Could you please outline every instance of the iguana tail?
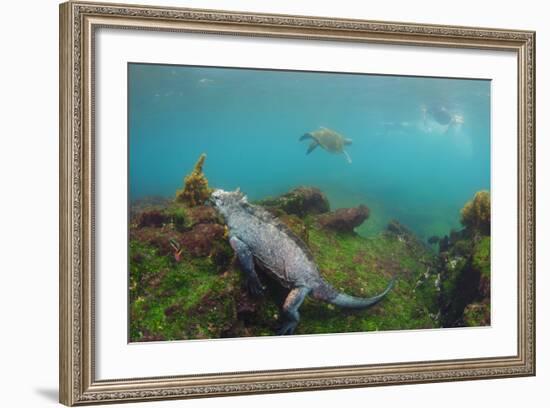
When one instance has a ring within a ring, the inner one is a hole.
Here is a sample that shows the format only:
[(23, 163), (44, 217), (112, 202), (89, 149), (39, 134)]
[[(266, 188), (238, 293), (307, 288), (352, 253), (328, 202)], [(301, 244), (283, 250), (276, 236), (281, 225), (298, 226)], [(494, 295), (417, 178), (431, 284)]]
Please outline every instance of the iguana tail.
[(324, 281), (319, 287), (314, 289), (312, 293), (313, 297), (341, 307), (348, 308), (360, 309), (369, 307), (381, 301), (390, 291), (393, 287), (395, 282), (395, 278), (392, 278), (385, 290), (379, 294), (375, 296), (367, 298), (352, 296), (337, 291)]

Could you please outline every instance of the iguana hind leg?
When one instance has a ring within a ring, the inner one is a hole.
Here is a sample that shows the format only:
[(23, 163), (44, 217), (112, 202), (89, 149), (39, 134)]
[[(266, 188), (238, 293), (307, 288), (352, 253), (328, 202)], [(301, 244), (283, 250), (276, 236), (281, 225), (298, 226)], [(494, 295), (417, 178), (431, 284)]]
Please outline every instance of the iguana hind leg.
[(255, 296), (259, 296), (263, 293), (264, 289), (256, 273), (254, 265), (254, 261), (252, 253), (245, 243), (234, 236), (232, 236), (229, 241), (231, 246), (237, 255), (242, 268), (246, 276), (246, 285), (249, 293)]
[(302, 304), (305, 298), (310, 291), (310, 289), (305, 287), (296, 287), (290, 291), (283, 305), (283, 309), (284, 319), (283, 323), (277, 334), (282, 335), (290, 335), (294, 333), (295, 329), (298, 324), (299, 320), (299, 308)]

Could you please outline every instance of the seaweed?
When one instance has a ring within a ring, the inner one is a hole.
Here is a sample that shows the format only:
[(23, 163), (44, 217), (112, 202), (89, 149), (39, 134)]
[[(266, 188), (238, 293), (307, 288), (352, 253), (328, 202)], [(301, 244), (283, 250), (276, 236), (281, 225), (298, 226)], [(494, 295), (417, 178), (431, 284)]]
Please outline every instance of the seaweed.
[(442, 281), (442, 287), (440, 302), (443, 321), (443, 325), (447, 327), (466, 326), (476, 326), (490, 324), (490, 199), (490, 194), (486, 191), (480, 191), (475, 194), (474, 198), (466, 203), (461, 211), (461, 221), (465, 228), (460, 231), (453, 231), (440, 242), (440, 266)]
[[(346, 310), (308, 297), (300, 309), (301, 320), (295, 334), (310, 334), (413, 329), (490, 324), (490, 239), (481, 220), (486, 220), (483, 195), (464, 206), (464, 230), (454, 231), (432, 243), (439, 244), (439, 253), (419, 239), (409, 228), (393, 219), (385, 231), (367, 238), (357, 234), (322, 227), (319, 219), (325, 217), (330, 207), (319, 190), (303, 187), (298, 192), (314, 192), (308, 205), (295, 194), (269, 199), (265, 207), (282, 220), (309, 248), (323, 278), (339, 291), (358, 296), (370, 296), (383, 290), (392, 276), (397, 278), (396, 284), (385, 300), (367, 310)], [(129, 253), (130, 263), (129, 291), (130, 295), (130, 342), (167, 340), (258, 336), (274, 335), (281, 320), (281, 306), (288, 292), (265, 271), (258, 269), (261, 281), (267, 288), (263, 297), (251, 297), (246, 290), (242, 273), (227, 239), (227, 229), (214, 209), (199, 204), (208, 189), (205, 177), (202, 182), (189, 181), (186, 185), (193, 191), (202, 191), (192, 200), (183, 200), (181, 190), (176, 200), (150, 210), (150, 214), (141, 218), (145, 222), (131, 224)], [(203, 155), (187, 180), (201, 180)], [(478, 221), (470, 222), (473, 213)]]
[(203, 153), (197, 161), (191, 173), (184, 178), (184, 189), (176, 191), (176, 201), (183, 203), (190, 207), (201, 205), (210, 197), (212, 191), (208, 186), (208, 181), (203, 172), (203, 165), (207, 155)]
[(466, 228), (468, 230), (473, 233), (478, 233), (484, 235), (490, 235), (490, 223), (491, 217), (490, 213), (491, 209), (490, 200), (490, 195), (488, 191), (480, 191), (475, 194), (474, 198), (466, 203), (462, 209), (460, 221)]
[[(130, 243), (131, 321), (130, 339), (134, 342), (157, 340), (258, 336), (274, 335), (281, 316), (280, 308), (288, 291), (263, 271), (259, 270), (260, 279), (267, 287), (265, 297), (251, 298), (246, 291), (238, 262), (235, 262), (232, 250), (223, 236), (216, 235), (210, 241), (208, 253), (187, 251), (182, 239), (183, 253), (179, 262), (174, 262), (172, 254), (161, 251), (150, 243), (139, 240), (140, 235)], [(307, 334), (437, 327), (437, 295), (432, 274), (422, 284), (417, 285), (418, 280), (433, 268), (434, 257), (421, 244), (411, 245), (385, 234), (370, 238), (323, 229), (309, 216), (302, 219), (294, 215), (285, 217), (285, 221), (308, 242), (323, 277), (337, 289), (360, 296), (369, 296), (382, 290), (393, 275), (398, 277), (397, 285), (388, 296), (387, 300), (368, 310), (360, 311), (346, 310), (308, 298), (300, 310), (302, 318), (296, 334)]]

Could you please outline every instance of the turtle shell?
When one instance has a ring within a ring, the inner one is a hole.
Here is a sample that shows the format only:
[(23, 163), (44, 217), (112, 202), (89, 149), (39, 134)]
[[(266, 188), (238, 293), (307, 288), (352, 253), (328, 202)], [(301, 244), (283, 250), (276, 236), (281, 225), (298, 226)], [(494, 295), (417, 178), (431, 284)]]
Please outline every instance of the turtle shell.
[(319, 145), (328, 151), (333, 152), (342, 152), (344, 148), (345, 142), (345, 138), (338, 133), (332, 130), (325, 128), (320, 129), (310, 133), (313, 138), (319, 143)]

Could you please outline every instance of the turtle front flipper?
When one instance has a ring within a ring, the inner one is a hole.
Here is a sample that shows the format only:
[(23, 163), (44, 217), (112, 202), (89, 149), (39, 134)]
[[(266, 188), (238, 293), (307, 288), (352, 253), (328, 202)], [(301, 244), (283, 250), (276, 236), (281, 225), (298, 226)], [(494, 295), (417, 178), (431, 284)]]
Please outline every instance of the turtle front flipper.
[(312, 133), (307, 133), (303, 134), (300, 138), (299, 141), (302, 141), (308, 139), (314, 139), (314, 137), (310, 134)]
[(310, 154), (319, 144), (316, 140), (313, 140), (310, 144), (306, 153), (306, 154)]

